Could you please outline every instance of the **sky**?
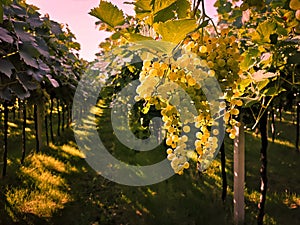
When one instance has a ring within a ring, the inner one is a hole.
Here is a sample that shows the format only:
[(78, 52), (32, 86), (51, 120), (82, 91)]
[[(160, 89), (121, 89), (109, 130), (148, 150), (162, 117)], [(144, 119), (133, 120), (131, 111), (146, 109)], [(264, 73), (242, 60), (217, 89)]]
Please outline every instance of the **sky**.
[[(49, 13), (51, 19), (60, 23), (67, 24), (76, 37), (81, 46), (80, 56), (85, 59), (91, 61), (95, 58), (95, 54), (99, 51), (99, 43), (109, 36), (109, 34), (98, 30), (95, 25), (97, 19), (93, 17), (88, 14), (92, 8), (96, 7), (100, 4), (100, 0), (27, 0), (26, 3), (35, 5), (40, 8), (40, 12), (43, 16), (45, 13)], [(132, 15), (134, 14), (133, 6), (122, 3), (126, 1), (129, 2), (132, 0), (107, 0), (118, 6), (120, 8), (126, 13)], [(215, 15), (216, 13), (215, 9), (212, 6), (215, 1), (209, 0), (211, 1), (207, 1), (207, 14), (211, 16)]]

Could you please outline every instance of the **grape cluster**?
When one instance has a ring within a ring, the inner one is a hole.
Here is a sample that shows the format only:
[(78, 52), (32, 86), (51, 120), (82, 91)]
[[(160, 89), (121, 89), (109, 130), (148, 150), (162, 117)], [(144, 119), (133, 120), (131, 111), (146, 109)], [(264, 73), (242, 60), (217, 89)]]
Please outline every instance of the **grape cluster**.
[[(209, 165), (215, 156), (222, 140), (219, 139), (220, 131), (220, 117), (228, 125), (226, 130), (229, 134), (230, 138), (234, 139), (236, 135), (234, 126), (241, 126), (237, 119), (239, 112), (239, 107), (243, 106), (243, 102), (240, 98), (242, 94), (239, 90), (239, 83), (241, 80), (241, 73), (239, 65), (242, 59), (239, 51), (239, 47), (235, 36), (230, 34), (229, 29), (223, 29), (220, 37), (213, 37), (196, 32), (189, 37), (177, 51), (181, 53), (174, 57), (151, 58), (143, 61), (143, 67), (139, 77), (140, 83), (136, 91), (137, 93), (136, 100), (145, 100), (147, 104), (154, 105), (157, 110), (160, 110), (166, 132), (167, 158), (171, 161), (171, 165), (176, 173), (180, 174), (191, 165), (189, 163), (190, 158), (198, 162), (198, 169), (205, 170)], [(220, 93), (215, 99), (208, 101), (207, 96), (215, 94), (213, 93)]]
[(189, 47), (185, 46), (181, 51), (181, 56), (176, 59), (172, 58), (154, 59), (144, 60), (142, 70), (139, 77), (140, 83), (136, 91), (137, 95), (134, 99), (137, 101), (142, 99), (148, 102), (147, 104), (154, 105), (156, 109), (161, 110), (162, 119), (164, 123), (163, 127), (166, 131), (166, 145), (170, 147), (167, 150), (168, 158), (175, 173), (182, 174), (184, 169), (190, 168), (189, 160), (192, 159), (198, 162), (200, 170), (204, 170), (209, 166), (215, 155), (220, 144), (218, 139), (219, 131), (217, 128), (212, 129), (212, 125), (218, 125), (211, 113), (214, 109), (219, 112), (219, 102), (208, 102), (204, 92), (213, 92), (217, 91), (214, 82), (215, 72), (208, 67), (205, 61), (190, 51)]
[(234, 126), (239, 126), (240, 124), (237, 120), (239, 113), (239, 109), (237, 109), (243, 105), (243, 101), (239, 98), (243, 95), (239, 90), (239, 84), (242, 80), (241, 76), (242, 72), (240, 69), (239, 64), (243, 59), (240, 53), (239, 45), (235, 36), (231, 34), (229, 29), (223, 29), (219, 37), (213, 37), (206, 35), (202, 35), (199, 31), (191, 35), (190, 39), (187, 39), (184, 45), (184, 48), (197, 54), (202, 60), (202, 61), (210, 70), (211, 75), (216, 77), (225, 96), (223, 96), (227, 103), (221, 103), (220, 108), (228, 110), (224, 113), (224, 121), (229, 127), (225, 130), (228, 132), (231, 139), (235, 139), (235, 131)]

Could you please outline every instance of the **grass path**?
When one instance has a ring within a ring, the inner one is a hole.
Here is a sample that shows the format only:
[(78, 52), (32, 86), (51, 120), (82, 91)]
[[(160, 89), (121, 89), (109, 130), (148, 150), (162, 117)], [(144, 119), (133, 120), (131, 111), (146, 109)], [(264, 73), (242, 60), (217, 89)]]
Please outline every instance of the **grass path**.
[[(109, 181), (96, 174), (89, 166), (76, 146), (72, 131), (68, 129), (62, 138), (58, 139), (56, 144), (44, 148), (40, 154), (30, 154), (27, 158), (24, 166), (19, 166), (20, 144), (17, 126), (11, 127), (9, 153), (10, 160), (7, 179), (0, 180), (0, 225), (20, 224), (87, 225), (127, 225), (150, 225), (154, 224), (171, 225), (221, 225), (232, 224), (232, 144), (231, 140), (226, 140), (227, 169), (229, 184), (229, 195), (226, 204), (221, 203), (221, 189), (220, 164), (218, 158), (204, 174), (198, 175), (193, 169), (181, 176), (174, 176), (168, 180), (157, 184), (145, 187), (130, 187), (116, 184)], [(266, 224), (291, 225), (300, 224), (300, 178), (299, 174), (300, 154), (295, 152), (292, 142), (293, 138), (291, 130), (292, 125), (284, 121), (278, 127), (278, 135), (276, 143), (270, 143), (269, 150), (269, 187), (266, 208)], [(255, 224), (256, 207), (259, 196), (259, 138), (247, 132), (246, 137), (246, 225)], [(107, 147), (114, 154), (122, 160), (130, 162), (149, 163), (161, 159), (165, 154), (162, 149), (153, 150), (157, 152), (136, 153), (125, 148), (116, 139), (112, 134), (108, 115), (109, 111), (105, 111), (100, 121), (100, 136)], [(29, 139), (29, 147), (33, 149), (33, 139)]]

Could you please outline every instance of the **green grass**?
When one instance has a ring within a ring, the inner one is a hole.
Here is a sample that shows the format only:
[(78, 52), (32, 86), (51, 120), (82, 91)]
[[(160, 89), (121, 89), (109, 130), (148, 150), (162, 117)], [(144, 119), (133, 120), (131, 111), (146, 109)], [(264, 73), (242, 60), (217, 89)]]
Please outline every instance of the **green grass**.
[[(28, 144), (29, 152), (24, 165), (20, 166), (21, 146), (19, 122), (10, 123), (9, 152), (9, 164), (7, 177), (0, 180), (0, 225), (21, 224), (85, 225), (89, 224), (115, 225), (150, 225), (155, 224), (174, 225), (220, 225), (233, 224), (232, 183), (233, 152), (231, 140), (226, 139), (227, 171), (229, 185), (227, 200), (224, 204), (221, 200), (221, 184), (219, 156), (205, 173), (199, 175), (193, 167), (182, 176), (176, 175), (165, 181), (157, 184), (144, 187), (132, 187), (121, 185), (111, 182), (96, 174), (85, 161), (82, 154), (77, 148), (72, 131), (67, 129), (61, 138), (56, 138), (56, 143), (44, 148), (38, 155), (33, 152), (34, 146), (33, 128), (31, 123), (28, 132)], [(300, 178), (299, 174), (300, 154), (296, 152), (293, 143), (295, 137), (294, 126), (287, 121), (277, 124), (278, 137), (274, 143), (270, 143), (268, 151), (269, 160), (268, 169), (269, 183), (265, 222), (266, 224), (287, 225), (300, 224)], [(259, 157), (260, 144), (259, 137), (255, 137), (251, 132), (246, 132), (246, 188), (245, 192), (246, 212), (246, 225), (256, 224), (257, 205), (259, 198), (259, 170), (260, 166)], [(109, 110), (104, 110), (100, 121), (100, 136), (106, 147), (118, 158), (129, 163), (145, 165), (158, 161), (165, 157), (165, 150), (160, 147), (152, 151), (138, 153), (123, 146), (112, 133), (109, 117)]]

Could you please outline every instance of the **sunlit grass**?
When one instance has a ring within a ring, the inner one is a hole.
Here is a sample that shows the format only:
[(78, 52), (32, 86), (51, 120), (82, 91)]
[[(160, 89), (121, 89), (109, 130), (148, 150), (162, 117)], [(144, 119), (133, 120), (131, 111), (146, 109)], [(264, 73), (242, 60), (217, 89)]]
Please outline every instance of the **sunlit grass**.
[(7, 201), (9, 205), (14, 207), (14, 210), (20, 213), (30, 213), (42, 217), (51, 217), (53, 213), (60, 209), (64, 208), (64, 204), (72, 200), (70, 197), (70, 195), (65, 192), (58, 189), (44, 189), (29, 187), (31, 188), (26, 188), (7, 190), (6, 197)]
[(18, 125), (16, 123), (8, 122), (8, 126), (14, 128), (18, 128)]
[[(295, 144), (294, 144), (287, 140), (276, 139), (275, 138), (274, 143), (279, 145), (284, 146), (291, 148), (295, 148)], [(254, 132), (248, 131), (248, 133), (252, 135), (255, 138), (260, 139), (261, 137), (261, 135), (259, 134), (255, 134)], [(270, 143), (273, 142), (272, 138), (270, 137), (268, 137), (268, 140)]]
[(68, 144), (64, 144), (61, 148), (61, 150), (68, 154), (69, 155), (81, 158), (84, 158), (85, 157), (83, 153), (81, 151), (74, 147), (75, 143), (74, 142), (72, 147), (70, 144), (66, 145)]
[(245, 198), (249, 201), (255, 203), (257, 203), (259, 201), (260, 195), (259, 191), (255, 190), (249, 190), (247, 191), (246, 189), (245, 194)]
[(296, 209), (300, 207), (300, 196), (295, 193), (286, 193), (286, 197), (285, 195), (283, 202), (289, 209)]
[(25, 132), (31, 132), (32, 131), (31, 128), (27, 127), (25, 128)]
[[(42, 154), (33, 154), (35, 155), (31, 156), (30, 161), (26, 163), (30, 164), (30, 167), (22, 167), (23, 170), (30, 169), (31, 167), (34, 173), (36, 171), (45, 172), (45, 169), (51, 170), (63, 173), (64, 172), (66, 172), (66, 165), (62, 162), (54, 158), (54, 157)], [(30, 172), (30, 170), (28, 174), (32, 173)], [(25, 172), (25, 171), (22, 172), (26, 173)]]
[[(72, 135), (62, 137), (60, 143), (50, 143), (49, 147), (44, 147), (40, 153), (33, 153), (35, 139), (33, 133), (34, 129), (33, 124), (27, 128), (29, 142), (28, 153), (24, 166), (20, 166), (19, 158), (21, 154), (20, 141), (20, 131), (21, 127), (11, 127), (12, 131), (9, 148), (9, 175), (7, 180), (0, 181), (1, 186), (0, 211), (0, 225), (3, 215), (15, 223), (29, 224), (28, 215), (35, 215), (30, 219), (30, 224), (45, 224), (37, 221), (41, 218), (46, 218), (48, 224), (71, 224), (78, 225), (93, 224), (110, 225), (114, 224), (175, 225), (207, 224), (212, 225), (231, 225), (233, 216), (233, 157), (232, 140), (225, 139), (226, 155), (227, 159), (226, 164), (228, 187), (228, 193), (226, 202), (222, 203), (221, 196), (222, 184), (220, 160), (219, 156), (205, 172), (198, 174), (194, 165), (181, 176), (176, 175), (166, 181), (146, 187), (129, 187), (116, 184), (97, 175), (83, 160), (84, 155), (77, 147)], [(299, 158), (291, 141), (295, 137), (290, 135), (290, 125), (283, 123), (277, 126), (279, 134), (274, 143), (270, 143), (268, 153), (269, 161), (268, 168), (269, 186), (267, 194), (265, 224), (275, 225), (298, 224), (300, 204), (300, 182), (298, 174)], [(260, 195), (259, 163), (260, 140), (251, 133), (246, 133), (246, 172), (245, 195), (246, 225), (256, 224), (257, 208)], [(109, 124), (111, 114), (101, 108), (94, 112), (105, 117), (99, 118), (100, 135), (104, 143), (115, 157), (133, 164), (137, 162), (141, 165), (150, 164), (165, 158), (165, 151), (164, 146), (152, 152), (144, 153), (131, 151), (120, 144), (113, 135), (113, 131)], [(78, 130), (83, 139), (89, 138), (89, 133)], [(4, 222), (5, 225), (9, 225), (14, 223)], [(89, 123), (82, 125), (88, 127)]]
[(5, 194), (8, 206), (13, 206), (15, 211), (18, 213), (30, 213), (42, 217), (49, 217), (58, 210), (63, 208), (65, 203), (72, 201), (72, 198), (68, 192), (68, 185), (65, 179), (59, 174), (67, 172), (67, 166), (63, 163), (53, 157), (42, 154), (34, 154), (26, 159), (25, 165), (20, 168), (19, 175), (22, 180), (22, 185), (19, 187), (11, 188), (7, 188), (7, 192)]

